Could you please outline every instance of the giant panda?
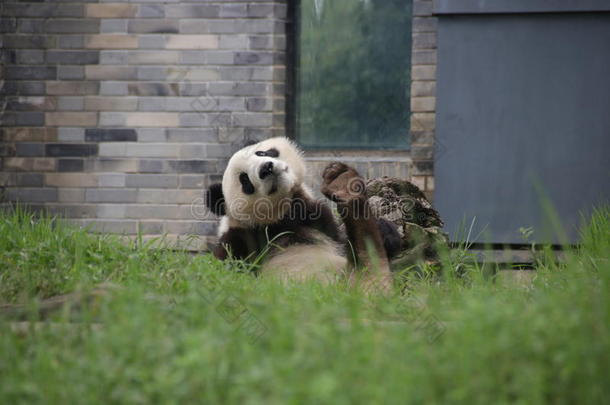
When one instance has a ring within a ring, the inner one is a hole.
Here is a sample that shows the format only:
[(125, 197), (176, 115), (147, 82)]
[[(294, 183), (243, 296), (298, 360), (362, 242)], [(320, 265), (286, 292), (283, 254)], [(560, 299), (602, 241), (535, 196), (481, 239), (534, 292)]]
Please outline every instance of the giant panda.
[(312, 191), (304, 183), (306, 167), (302, 151), (288, 138), (276, 137), (243, 147), (231, 157), (223, 174), (222, 183), (212, 185), (206, 193), (206, 202), (210, 210), (221, 217), (218, 229), (218, 243), (213, 254), (219, 259), (235, 258), (260, 263), (259, 274), (293, 280), (318, 280), (326, 282), (346, 277), (350, 280), (365, 280), (387, 290), (390, 284), (388, 251), (401, 238), (396, 229), (388, 222), (374, 218), (364, 195), (364, 181), (354, 169), (340, 162), (333, 162), (323, 171), (321, 193), (337, 204), (337, 209), (344, 224), (343, 233), (327, 201), (314, 198)]

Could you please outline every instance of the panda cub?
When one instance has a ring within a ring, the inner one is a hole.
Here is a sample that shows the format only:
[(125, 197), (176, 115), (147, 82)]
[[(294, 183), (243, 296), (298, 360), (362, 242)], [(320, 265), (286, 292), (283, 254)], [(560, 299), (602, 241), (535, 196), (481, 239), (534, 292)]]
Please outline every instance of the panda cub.
[[(346, 231), (341, 232), (328, 203), (314, 198), (312, 193), (304, 183), (306, 168), (302, 153), (293, 142), (286, 138), (276, 137), (247, 146), (235, 153), (229, 161), (220, 184), (212, 185), (206, 195), (206, 202), (211, 211), (222, 216), (218, 231), (219, 243), (214, 252), (216, 257), (223, 260), (229, 257), (246, 260), (261, 259), (259, 273), (263, 276), (275, 276), (284, 279), (331, 281), (338, 276), (345, 276), (352, 280), (364, 279), (385, 289), (389, 288), (391, 278), (385, 244), (394, 245), (400, 236), (392, 224), (375, 219), (365, 198), (365, 183), (355, 170), (339, 162), (332, 163), (323, 171), (321, 192), (336, 204)], [(385, 235), (381, 235), (380, 226)]]

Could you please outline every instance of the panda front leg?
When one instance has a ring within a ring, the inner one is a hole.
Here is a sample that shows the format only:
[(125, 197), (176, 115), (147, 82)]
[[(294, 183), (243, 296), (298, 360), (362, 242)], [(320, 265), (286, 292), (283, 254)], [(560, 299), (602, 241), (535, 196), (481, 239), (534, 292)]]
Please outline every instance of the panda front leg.
[(368, 203), (365, 193), (365, 182), (356, 170), (340, 162), (332, 162), (324, 171), (322, 175), (323, 179), (321, 191), (326, 197), (337, 203), (337, 207), (345, 225), (348, 240), (347, 255), (356, 281), (361, 281), (364, 287), (368, 289), (373, 288), (386, 292), (391, 289), (391, 275), (388, 260), (381, 235), (376, 220)]

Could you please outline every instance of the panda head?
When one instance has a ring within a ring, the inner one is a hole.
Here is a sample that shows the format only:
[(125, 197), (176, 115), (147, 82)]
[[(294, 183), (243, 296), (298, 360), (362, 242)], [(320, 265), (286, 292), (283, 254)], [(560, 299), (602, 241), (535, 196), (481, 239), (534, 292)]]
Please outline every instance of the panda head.
[(256, 225), (268, 224), (278, 221), (283, 216), (286, 203), (290, 201), (296, 188), (302, 185), (305, 173), (305, 164), (302, 153), (292, 141), (283, 137), (278, 137), (265, 140), (245, 147), (235, 153), (229, 161), (222, 178), (222, 183), (211, 186), (207, 194), (207, 203), (212, 212), (218, 215), (226, 215), (234, 220), (245, 224)]

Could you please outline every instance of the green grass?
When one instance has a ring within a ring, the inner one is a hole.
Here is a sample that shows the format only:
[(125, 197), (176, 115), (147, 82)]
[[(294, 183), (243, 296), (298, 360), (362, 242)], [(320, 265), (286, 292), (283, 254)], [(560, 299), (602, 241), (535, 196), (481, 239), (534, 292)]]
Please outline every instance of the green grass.
[[(441, 276), (409, 277), (405, 293), (389, 297), (367, 296), (342, 284), (323, 286), (314, 283), (284, 285), (242, 272), (239, 263), (224, 264), (207, 255), (192, 256), (185, 252), (172, 252), (141, 243), (126, 244), (115, 237), (90, 235), (47, 218), (37, 220), (21, 211), (0, 216), (0, 301), (35, 306), (38, 299), (76, 290), (87, 290), (104, 281), (121, 286), (83, 310), (75, 324), (66, 310), (54, 316), (55, 324), (17, 330), (9, 319), (0, 319), (0, 404), (67, 403), (335, 404), (475, 403), (486, 404), (518, 403), (587, 404), (607, 403), (610, 399), (610, 221), (610, 208), (599, 209), (582, 232), (582, 247), (568, 255), (563, 265), (541, 258), (532, 284), (502, 283), (475, 266), (465, 266), (447, 258)], [(30, 320), (36, 321), (36, 311), (31, 311)], [(460, 276), (453, 270), (460, 265)]]

